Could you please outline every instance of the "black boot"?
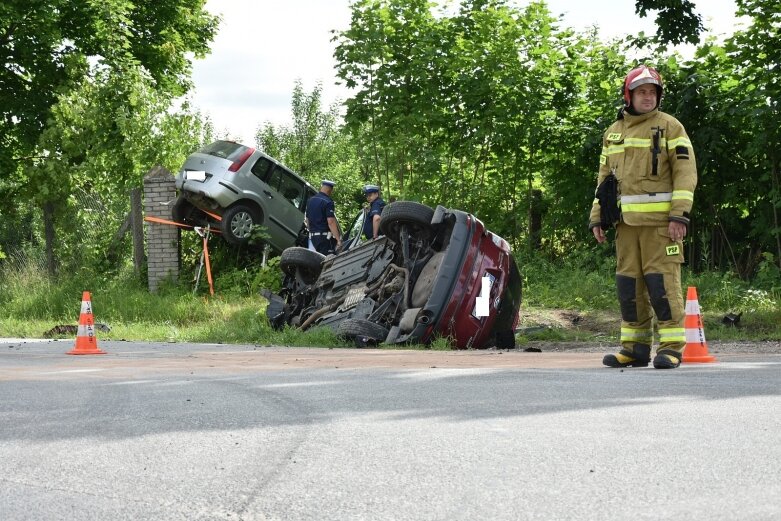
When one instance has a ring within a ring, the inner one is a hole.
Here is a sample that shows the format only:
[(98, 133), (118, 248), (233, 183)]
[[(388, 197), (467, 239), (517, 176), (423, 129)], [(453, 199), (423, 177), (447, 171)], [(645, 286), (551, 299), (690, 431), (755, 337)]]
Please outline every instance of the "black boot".
[(654, 368), (659, 369), (665, 369), (676, 368), (680, 366), (682, 354), (676, 351), (668, 349), (659, 350), (654, 358), (653, 363)]
[(621, 349), (618, 354), (609, 354), (604, 356), (603, 363), (605, 366), (617, 368), (630, 367), (647, 367), (650, 361), (650, 346), (642, 344), (634, 344), (631, 351), (626, 348)]

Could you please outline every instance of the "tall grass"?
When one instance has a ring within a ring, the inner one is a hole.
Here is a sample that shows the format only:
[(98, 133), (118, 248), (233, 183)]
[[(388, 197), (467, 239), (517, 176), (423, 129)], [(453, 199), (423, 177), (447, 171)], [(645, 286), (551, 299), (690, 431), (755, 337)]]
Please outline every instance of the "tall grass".
[[(205, 284), (201, 282), (198, 292), (194, 293), (191, 281), (163, 284), (157, 294), (150, 294), (129, 266), (111, 278), (104, 278), (98, 273), (75, 273), (51, 279), (33, 263), (5, 265), (0, 270), (0, 283), (5, 289), (0, 296), (0, 337), (40, 338), (56, 325), (78, 325), (83, 292), (89, 290), (95, 322), (110, 326), (110, 332), (99, 332), (99, 337), (106, 340), (130, 340), (172, 342), (229, 343), (310, 347), (347, 345), (326, 327), (303, 332), (290, 329), (275, 331), (269, 325), (265, 315), (266, 300), (258, 293), (263, 287), (278, 291), (281, 279), (277, 258), (268, 267), (246, 270), (230, 270), (221, 274), (214, 284), (221, 289), (212, 296), (207, 295)], [(70, 336), (64, 333), (53, 337)]]
[[(615, 309), (617, 305), (615, 286), (615, 260), (613, 256), (597, 260), (582, 254), (575, 253), (569, 257), (552, 261), (541, 258), (533, 258), (522, 264), (524, 287), (524, 303), (537, 307), (587, 310), (592, 309)], [(684, 293), (687, 286), (697, 287), (698, 299), (701, 307), (723, 312), (772, 312), (781, 310), (781, 276), (748, 282), (731, 273), (707, 272), (696, 274), (684, 267), (682, 274)]]
[(585, 251), (572, 251), (565, 257), (551, 260), (539, 255), (522, 252), (516, 256), (523, 278), (523, 295), (524, 305), (533, 307), (578, 310), (590, 309), (597, 310), (612, 309), (616, 307), (614, 280), (615, 268), (615, 257), (611, 255), (597, 257), (592, 253)]
[[(708, 272), (696, 274), (685, 267), (682, 272), (682, 283), (685, 298), (687, 286), (692, 286), (697, 289), (698, 301), (711, 339), (728, 340), (781, 340), (781, 279), (777, 272), (770, 269), (762, 276), (749, 283), (730, 273)], [(611, 256), (595, 259), (592, 254), (575, 252), (568, 257), (552, 261), (537, 257), (522, 263), (524, 285), (523, 294), (525, 307), (544, 309), (565, 309), (582, 312), (613, 311), (618, 319), (618, 306), (615, 287), (615, 258)], [(579, 340), (577, 331), (567, 333), (546, 331), (538, 334), (551, 341), (551, 334), (560, 340)], [(722, 319), (728, 313), (741, 314), (740, 328), (723, 325)]]
[[(51, 279), (34, 263), (6, 263), (0, 266), (0, 337), (39, 338), (54, 326), (62, 324), (77, 324), (83, 291), (90, 291), (95, 321), (112, 327), (108, 333), (101, 332), (99, 338), (174, 342), (235, 343), (293, 346), (346, 346), (328, 328), (303, 332), (289, 329), (275, 331), (269, 326), (265, 316), (266, 300), (259, 295), (260, 288), (277, 289), (281, 278), (277, 261), (272, 260), (268, 268), (237, 269), (215, 274), (216, 296), (207, 296), (204, 282), (195, 294), (190, 280), (163, 286), (157, 294), (151, 294), (128, 266), (110, 276), (84, 270)], [(781, 340), (781, 286), (757, 287), (728, 274), (713, 273), (693, 274), (684, 269), (684, 285), (697, 286), (700, 305), (711, 329), (708, 337)], [(617, 310), (614, 283), (615, 264), (613, 259), (606, 257), (595, 264), (593, 259), (573, 255), (555, 262), (538, 259), (520, 260), (524, 284), (523, 293), (524, 307), (546, 309), (554, 308), (588, 312)], [(720, 317), (727, 312), (743, 313), (741, 329), (720, 326)], [(432, 347), (438, 349), (450, 348), (447, 339), (438, 339)]]

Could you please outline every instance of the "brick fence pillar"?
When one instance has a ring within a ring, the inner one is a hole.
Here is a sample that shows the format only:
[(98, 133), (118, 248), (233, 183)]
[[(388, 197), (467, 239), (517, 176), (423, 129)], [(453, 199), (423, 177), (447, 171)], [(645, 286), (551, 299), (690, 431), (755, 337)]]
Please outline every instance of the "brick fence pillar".
[[(179, 273), (179, 232), (178, 227), (154, 223), (146, 222), (148, 277), (149, 292), (156, 292), (161, 282), (166, 279), (177, 280)], [(175, 180), (173, 175), (163, 167), (158, 165), (151, 169), (143, 179), (144, 205), (144, 214), (148, 216), (171, 220), (171, 208), (176, 197)]]

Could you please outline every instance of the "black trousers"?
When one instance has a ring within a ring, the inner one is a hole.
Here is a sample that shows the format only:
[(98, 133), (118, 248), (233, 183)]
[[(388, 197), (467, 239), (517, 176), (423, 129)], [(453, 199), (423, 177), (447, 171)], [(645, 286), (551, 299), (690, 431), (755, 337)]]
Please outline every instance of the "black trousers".
[(324, 235), (318, 235), (316, 236), (312, 236), (311, 239), (313, 245), (318, 252), (324, 255), (334, 254), (336, 245), (337, 244), (335, 239), (329, 239)]

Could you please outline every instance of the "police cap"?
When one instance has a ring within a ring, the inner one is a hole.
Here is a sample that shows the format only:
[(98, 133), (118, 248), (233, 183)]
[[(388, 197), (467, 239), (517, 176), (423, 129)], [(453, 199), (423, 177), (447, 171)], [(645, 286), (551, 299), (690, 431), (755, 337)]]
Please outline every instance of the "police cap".
[(363, 188), (363, 195), (367, 195), (371, 193), (378, 193), (380, 190), (379, 186), (375, 185), (365, 185)]

